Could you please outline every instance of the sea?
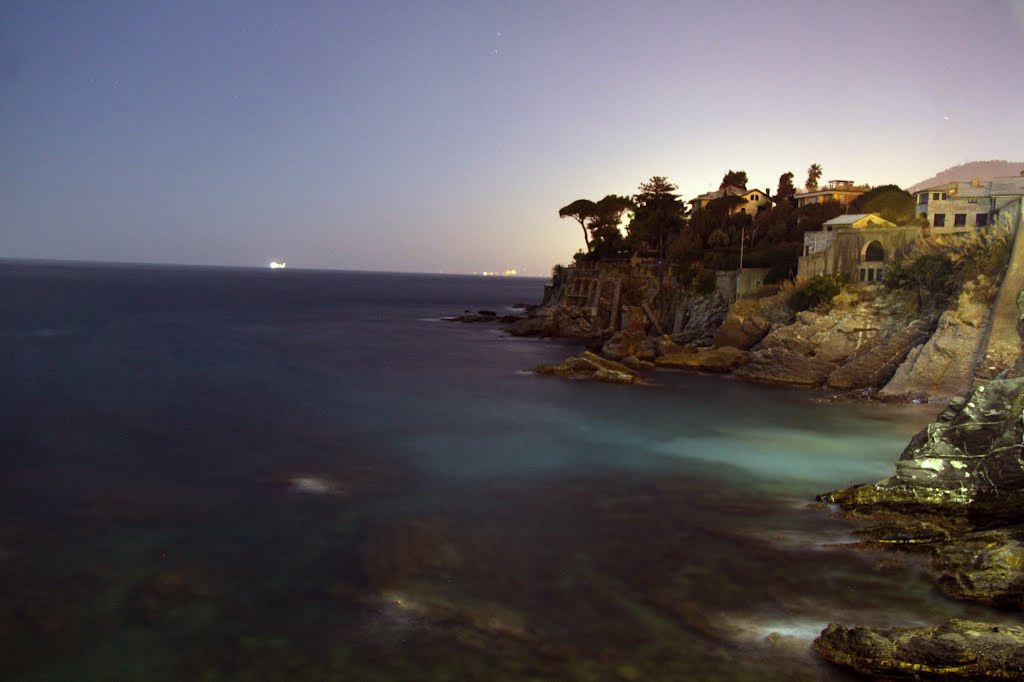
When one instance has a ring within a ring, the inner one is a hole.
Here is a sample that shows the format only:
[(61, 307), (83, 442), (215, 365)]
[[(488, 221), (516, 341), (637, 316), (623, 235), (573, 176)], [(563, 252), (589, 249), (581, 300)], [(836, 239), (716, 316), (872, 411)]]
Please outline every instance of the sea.
[(530, 370), (580, 351), (576, 342), (511, 337), (497, 324), (464, 324), (445, 319), (468, 309), (510, 313), (542, 299), (542, 279), (327, 271), (6, 262), (0, 272), (0, 680), (855, 680), (814, 656), (810, 642), (829, 622), (886, 626), (936, 625), (952, 617), (992, 617), (984, 608), (947, 600), (936, 592), (919, 557), (855, 549), (855, 526), (813, 500), (818, 493), (887, 477), (908, 439), (937, 415), (938, 407), (829, 402), (821, 392), (752, 385), (714, 376), (652, 370), (650, 386), (608, 385), (537, 376)]

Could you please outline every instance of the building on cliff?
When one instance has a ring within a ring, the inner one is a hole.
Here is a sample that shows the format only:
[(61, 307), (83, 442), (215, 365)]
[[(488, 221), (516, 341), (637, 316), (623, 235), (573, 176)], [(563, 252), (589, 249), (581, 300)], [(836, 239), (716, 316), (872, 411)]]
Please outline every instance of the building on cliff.
[(877, 282), (882, 280), (886, 263), (890, 261), (897, 252), (918, 238), (921, 230), (915, 226), (898, 226), (876, 214), (849, 214), (836, 217), (824, 223), (821, 231), (805, 233), (803, 252), (798, 261), (798, 280), (824, 274), (843, 275), (848, 281)]
[(799, 208), (808, 204), (823, 203), (830, 201), (837, 202), (844, 206), (848, 206), (853, 200), (868, 191), (868, 186), (856, 186), (852, 180), (830, 180), (825, 188), (809, 190), (804, 192), (798, 192), (794, 197)]
[(923, 189), (916, 193), (915, 215), (927, 220), (928, 224), (934, 232), (942, 233), (975, 230), (992, 225), (1001, 225), (1015, 232), (1020, 225), (1024, 198), (1024, 176), (998, 178), (983, 183), (976, 179), (969, 182), (951, 182)]
[(728, 185), (722, 188), (701, 195), (689, 201), (694, 212), (704, 209), (711, 201), (730, 196), (740, 197), (747, 203), (739, 203), (729, 209), (729, 214), (744, 213), (754, 216), (760, 211), (771, 207), (773, 202), (769, 190), (749, 189), (732, 185)]

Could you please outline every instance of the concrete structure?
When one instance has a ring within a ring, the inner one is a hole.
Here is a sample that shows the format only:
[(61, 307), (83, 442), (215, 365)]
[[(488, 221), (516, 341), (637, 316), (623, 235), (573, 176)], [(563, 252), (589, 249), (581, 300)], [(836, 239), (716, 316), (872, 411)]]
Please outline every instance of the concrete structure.
[(689, 201), (694, 212), (704, 209), (711, 201), (728, 196), (735, 196), (745, 199), (747, 203), (739, 204), (729, 209), (729, 214), (744, 213), (754, 216), (761, 210), (771, 207), (773, 202), (769, 190), (747, 189), (730, 185), (723, 188), (703, 194)]
[(934, 233), (947, 233), (977, 231), (990, 225), (998, 225), (1016, 231), (1021, 221), (1024, 192), (1024, 177), (1006, 177), (984, 182), (973, 180), (969, 182), (952, 182), (924, 189), (916, 193), (915, 215), (926, 220)]
[(868, 191), (868, 186), (856, 186), (851, 180), (830, 180), (824, 189), (815, 189), (796, 193), (795, 198), (798, 207), (810, 204), (821, 203), (828, 201), (835, 201), (844, 206), (848, 205), (856, 198)]
[(803, 254), (798, 261), (798, 280), (824, 274), (834, 274), (843, 276), (849, 281), (877, 282), (882, 280), (886, 263), (891, 261), (896, 252), (904, 248), (917, 239), (920, 234), (919, 227), (901, 227), (874, 214), (851, 214), (838, 217), (824, 223), (822, 231), (805, 233)]

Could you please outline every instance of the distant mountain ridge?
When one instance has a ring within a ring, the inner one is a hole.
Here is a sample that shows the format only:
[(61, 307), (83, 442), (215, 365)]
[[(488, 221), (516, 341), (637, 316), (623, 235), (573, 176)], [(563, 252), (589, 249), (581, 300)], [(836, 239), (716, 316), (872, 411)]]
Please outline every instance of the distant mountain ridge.
[(928, 179), (907, 188), (910, 193), (926, 188), (951, 182), (968, 182), (974, 178), (982, 181), (986, 181), (996, 177), (1019, 176), (1024, 169), (1024, 162), (1014, 162), (1002, 160), (989, 160), (964, 163), (947, 169)]

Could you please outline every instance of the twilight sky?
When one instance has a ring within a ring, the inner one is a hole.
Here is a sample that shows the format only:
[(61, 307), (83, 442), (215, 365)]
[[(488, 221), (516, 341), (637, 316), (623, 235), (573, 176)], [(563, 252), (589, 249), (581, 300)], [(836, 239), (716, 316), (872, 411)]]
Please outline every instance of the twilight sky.
[(296, 267), (466, 273), (511, 268), (542, 276), (584, 244), (577, 223), (557, 218), (558, 208), (578, 198), (631, 193), (651, 175), (667, 175), (687, 199), (715, 186), (728, 168), (747, 170), (752, 186), (771, 187), (790, 169), (801, 184), (808, 164), (821, 163), (825, 177), (907, 186), (965, 160), (1024, 159), (1024, 0), (924, 0), (667, 2), (535, 1), (197, 2), (0, 0), (0, 257), (241, 265), (262, 265), (275, 258)]

